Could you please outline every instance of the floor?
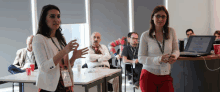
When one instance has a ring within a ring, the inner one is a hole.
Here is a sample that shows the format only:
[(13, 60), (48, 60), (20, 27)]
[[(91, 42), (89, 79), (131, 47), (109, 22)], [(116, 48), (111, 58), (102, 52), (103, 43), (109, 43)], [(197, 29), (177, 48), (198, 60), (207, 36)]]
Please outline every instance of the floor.
[[(12, 87), (6, 87), (8, 88), (4, 88), (0, 89), (0, 92), (12, 92)], [(14, 87), (14, 92), (19, 92), (19, 87), (17, 86)]]
[[(133, 85), (128, 83), (128, 79), (127, 81), (128, 78), (126, 78), (126, 92), (134, 92), (133, 89)], [(123, 77), (122, 82), (122, 92), (125, 92), (124, 87), (125, 89), (125, 83), (124, 85), (125, 79), (124, 74), (123, 76), (122, 79)], [(141, 92), (140, 87), (139, 89), (135, 89), (135, 92)]]

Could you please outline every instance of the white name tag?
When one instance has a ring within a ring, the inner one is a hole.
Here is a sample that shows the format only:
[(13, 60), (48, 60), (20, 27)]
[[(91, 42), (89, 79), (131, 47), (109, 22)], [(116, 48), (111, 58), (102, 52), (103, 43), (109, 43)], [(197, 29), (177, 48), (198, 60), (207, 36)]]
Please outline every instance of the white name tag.
[(67, 70), (63, 70), (61, 71), (64, 85), (66, 87), (72, 86), (72, 82), (70, 78), (69, 71)]

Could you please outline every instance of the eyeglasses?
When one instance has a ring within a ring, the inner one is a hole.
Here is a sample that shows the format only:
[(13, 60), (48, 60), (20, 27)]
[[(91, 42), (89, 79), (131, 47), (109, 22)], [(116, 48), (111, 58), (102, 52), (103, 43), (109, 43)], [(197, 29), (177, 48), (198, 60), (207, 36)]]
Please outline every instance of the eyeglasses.
[(155, 15), (155, 17), (159, 19), (161, 17), (163, 19), (164, 19), (168, 16), (162, 15), (163, 16), (159, 15)]
[(134, 40), (138, 40), (138, 38), (131, 37), (133, 41)]

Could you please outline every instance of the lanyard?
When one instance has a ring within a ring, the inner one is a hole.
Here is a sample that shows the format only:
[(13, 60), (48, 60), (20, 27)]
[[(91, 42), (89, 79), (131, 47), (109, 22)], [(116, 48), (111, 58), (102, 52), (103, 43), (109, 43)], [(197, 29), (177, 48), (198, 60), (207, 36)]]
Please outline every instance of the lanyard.
[(157, 40), (155, 35), (154, 34), (155, 39), (157, 42), (160, 49), (163, 55), (164, 51), (164, 46), (165, 48), (164, 43), (165, 45), (164, 34), (163, 37), (163, 46), (161, 48), (161, 46), (158, 40)]
[(137, 50), (136, 49), (135, 47), (133, 52), (133, 50), (131, 46), (130, 48), (133, 54), (133, 60)]
[[(51, 39), (52, 41), (57, 48), (59, 52), (60, 50), (52, 38)], [(64, 59), (62, 57), (62, 62), (63, 66), (65, 63), (64, 64)], [(64, 66), (64, 68), (67, 69), (67, 66)], [(62, 49), (63, 49), (61, 45), (60, 43), (61, 50)]]

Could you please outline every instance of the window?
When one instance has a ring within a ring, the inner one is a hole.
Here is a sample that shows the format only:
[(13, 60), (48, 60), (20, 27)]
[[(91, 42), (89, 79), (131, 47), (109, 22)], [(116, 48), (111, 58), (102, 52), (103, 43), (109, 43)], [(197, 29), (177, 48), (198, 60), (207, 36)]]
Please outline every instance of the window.
[[(66, 39), (66, 42), (71, 42), (69, 41), (76, 39), (77, 41), (75, 42), (79, 43), (79, 45), (78, 49), (81, 49), (85, 47), (85, 41), (86, 43), (85, 38), (85, 33), (86, 35), (85, 29), (85, 25), (87, 24), (83, 23), (81, 24), (63, 24), (61, 25), (62, 31), (63, 34)], [(85, 63), (85, 59), (83, 57), (82, 59), (78, 59), (74, 62), (77, 63), (81, 62), (83, 64)], [(72, 53), (74, 52), (70, 52), (69, 55), (69, 59), (72, 57)], [(75, 65), (77, 64), (73, 64)], [(75, 67), (77, 66), (73, 66)]]

